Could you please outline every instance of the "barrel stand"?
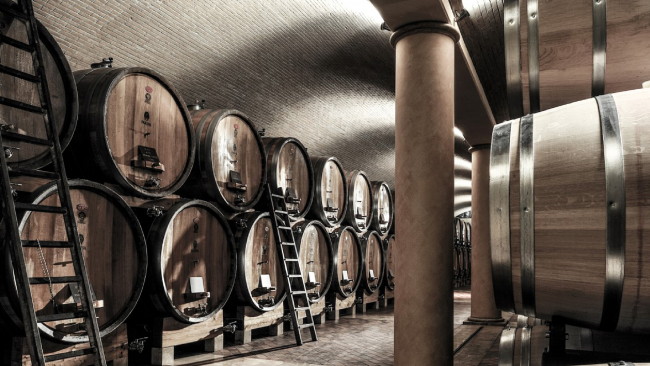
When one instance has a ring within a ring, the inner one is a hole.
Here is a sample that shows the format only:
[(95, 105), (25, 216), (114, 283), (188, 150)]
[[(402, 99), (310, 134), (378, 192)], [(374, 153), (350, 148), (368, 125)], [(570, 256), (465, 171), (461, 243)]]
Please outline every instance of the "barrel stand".
[(332, 304), (332, 311), (326, 314), (327, 320), (333, 320), (338, 321), (340, 316), (340, 312), (344, 312), (344, 315), (356, 316), (356, 297), (352, 295), (346, 298), (337, 293), (327, 294), (329, 304)]
[(372, 294), (368, 295), (364, 290), (360, 290), (357, 294), (357, 312), (364, 313), (370, 309), (379, 309), (380, 302), (380, 298), (379, 289), (376, 289)]
[(384, 292), (380, 295), (379, 302), (379, 307), (381, 308), (385, 308), (389, 306), (390, 305), (394, 305), (394, 290), (390, 290), (388, 287), (384, 287), (382, 291)]
[(283, 323), (284, 313), (284, 304), (274, 310), (267, 312), (259, 312), (256, 310), (249, 306), (237, 306), (236, 312), (237, 328), (235, 332), (235, 343), (240, 345), (250, 343), (252, 339), (252, 330), (268, 327), (270, 336), (282, 336), (284, 331)]
[[(128, 351), (129, 345), (126, 325), (122, 324), (113, 332), (102, 338), (102, 342), (106, 359), (108, 365), (119, 366), (128, 366)], [(22, 365), (27, 366), (32, 365), (27, 345), (23, 337), (2, 337), (0, 340), (2, 344), (3, 353), (11, 355), (11, 360), (2, 358), (2, 366), (15, 365)], [(44, 338), (42, 341), (44, 354), (46, 355), (76, 351), (89, 348), (88, 343), (74, 344), (65, 344), (54, 342)], [(47, 364), (53, 366), (85, 365), (92, 364), (93, 358), (92, 354), (56, 361)]]

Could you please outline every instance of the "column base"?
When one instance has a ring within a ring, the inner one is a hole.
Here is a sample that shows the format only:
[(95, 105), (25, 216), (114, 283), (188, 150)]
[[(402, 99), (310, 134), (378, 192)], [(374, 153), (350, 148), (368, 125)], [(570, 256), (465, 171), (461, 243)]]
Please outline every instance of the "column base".
[(504, 326), (508, 323), (507, 322), (504, 318), (500, 317), (501, 318), (481, 318), (473, 317), (469, 316), (467, 320), (463, 322), (463, 325), (471, 325), (494, 326)]

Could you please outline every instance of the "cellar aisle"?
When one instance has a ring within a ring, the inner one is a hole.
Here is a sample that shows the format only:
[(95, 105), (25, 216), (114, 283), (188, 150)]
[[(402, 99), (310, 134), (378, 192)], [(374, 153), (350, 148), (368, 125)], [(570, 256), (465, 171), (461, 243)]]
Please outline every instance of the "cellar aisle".
[[(313, 343), (306, 342), (303, 347), (297, 347), (292, 332), (286, 330), (282, 337), (263, 337), (255, 339), (247, 345), (237, 346), (227, 341), (225, 349), (212, 355), (198, 353), (194, 347), (177, 348), (176, 365), (192, 366), (223, 365), (252, 366), (265, 365), (265, 366), (358, 365), (388, 366), (393, 364), (394, 350), (393, 345), (394, 327), (393, 306), (384, 309), (370, 310), (365, 314), (359, 314), (354, 318), (343, 316), (337, 324), (331, 321), (317, 327), (319, 342)], [(457, 290), (454, 295), (455, 306), (454, 311), (454, 366), (462, 366), (497, 365), (498, 353), (498, 337), (502, 328), (490, 326), (461, 325), (470, 313), (470, 292), (466, 290)]]

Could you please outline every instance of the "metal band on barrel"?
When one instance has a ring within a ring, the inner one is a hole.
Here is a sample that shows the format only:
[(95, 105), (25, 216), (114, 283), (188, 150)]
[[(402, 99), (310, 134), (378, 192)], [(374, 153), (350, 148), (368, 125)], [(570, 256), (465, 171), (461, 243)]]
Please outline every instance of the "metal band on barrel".
[(521, 286), (523, 314), (530, 317), (535, 317), (535, 241), (534, 235), (535, 223), (534, 218), (535, 214), (534, 205), (534, 153), (533, 130), (533, 115), (526, 115), (520, 119), (520, 130), (519, 146), (520, 158), (519, 162), (520, 182), (520, 235), (521, 257)]
[(527, 326), (521, 329), (521, 341), (520, 366), (530, 366), (531, 362), (531, 339), (533, 326)]
[(490, 226), (493, 282), (496, 304), (498, 308), (505, 311), (514, 312), (514, 301), (512, 279), (510, 237), (510, 157), (511, 123), (507, 122), (495, 126), (492, 138), (492, 146), (490, 160)]
[(606, 274), (603, 307), (600, 326), (603, 330), (612, 331), (616, 329), (619, 319), (623, 289), (625, 257), (626, 230), (626, 203), (625, 178), (623, 148), (616, 104), (612, 94), (596, 97), (600, 115), (605, 167), (607, 216), (606, 251)]
[(499, 353), (498, 366), (514, 366), (514, 352), (515, 346), (516, 328), (508, 328), (503, 330), (501, 335), (499, 347)]
[(603, 95), (605, 91), (606, 54), (607, 42), (607, 25), (606, 20), (607, 0), (592, 0), (593, 10), (592, 8), (593, 21), (592, 30), (593, 28), (592, 51), (593, 55), (592, 84), (592, 97)]
[(506, 78), (506, 89), (510, 118), (517, 118), (523, 116), (523, 96), (521, 74), (521, 56), (520, 33), (520, 7), (519, 0), (504, 0), (504, 34), (505, 56)]
[(527, 0), (528, 30), (528, 52), (529, 84), (530, 106), (530, 112), (535, 113), (540, 111), (540, 96), (539, 73), (539, 34), (538, 27), (539, 21), (538, 0)]

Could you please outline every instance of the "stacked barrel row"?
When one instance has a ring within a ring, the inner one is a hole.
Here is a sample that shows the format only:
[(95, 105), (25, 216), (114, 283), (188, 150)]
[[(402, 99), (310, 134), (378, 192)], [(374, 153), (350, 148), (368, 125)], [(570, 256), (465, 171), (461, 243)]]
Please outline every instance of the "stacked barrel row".
[[(163, 316), (188, 324), (204, 322), (225, 306), (247, 305), (262, 313), (280, 306), (285, 294), (270, 219), (265, 203), (260, 201), (266, 183), (285, 196), (294, 231), (298, 241), (304, 277), (314, 302), (331, 290), (350, 297), (360, 286), (368, 292), (378, 291), (384, 272), (394, 273), (386, 268), (386, 246), (393, 219), (393, 203), (387, 183), (370, 181), (363, 171), (346, 172), (335, 157), (310, 157), (302, 144), (295, 138), (262, 138), (249, 118), (237, 110), (192, 108), (191, 113), (180, 95), (164, 77), (146, 68), (112, 68), (111, 62), (102, 62), (91, 69), (71, 72), (64, 55), (44, 27), (39, 28), (48, 76), (51, 80), (53, 105), (69, 178), (80, 178), (71, 182), (71, 195), (98, 314), (102, 336), (116, 329), (133, 311), (139, 317)], [(69, 253), (48, 243), (66, 240), (63, 222), (42, 213), (23, 212), (20, 221), (23, 239), (39, 239), (37, 247), (25, 249), (30, 277), (54, 277), (70, 275)], [(66, 284), (32, 285), (37, 315), (51, 314), (80, 307), (76, 287)], [(22, 328), (11, 263), (1, 266), (5, 273), (0, 288), (1, 319), (18, 333)], [(46, 168), (50, 161), (44, 150), (8, 140), (14, 152), (8, 161), (12, 167)], [(78, 319), (42, 323), (41, 331), (59, 341), (74, 343), (87, 339)], [(3, 128), (44, 138), (40, 124), (9, 108), (1, 108), (0, 119), (15, 122)], [(48, 183), (28, 194), (21, 193), (17, 199), (56, 206), (56, 185)], [(0, 83), (11, 86), (8, 97), (29, 102), (37, 91), (4, 74)], [(3, 44), (0, 48), (0, 55), (10, 66), (29, 73), (28, 57)], [(21, 39), (20, 31), (11, 26), (9, 35)]]
[(459, 287), (466, 286), (471, 284), (471, 225), (468, 220), (459, 218), (454, 218), (454, 232), (453, 239), (454, 287)]

